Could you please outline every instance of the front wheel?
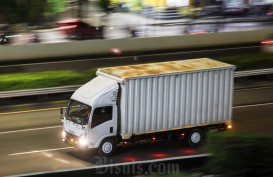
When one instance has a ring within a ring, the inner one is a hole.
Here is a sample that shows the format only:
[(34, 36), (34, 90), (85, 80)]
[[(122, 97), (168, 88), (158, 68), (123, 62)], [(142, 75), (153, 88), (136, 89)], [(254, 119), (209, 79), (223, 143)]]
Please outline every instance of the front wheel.
[(187, 137), (187, 143), (189, 146), (196, 147), (202, 145), (205, 140), (205, 132), (203, 130), (196, 128), (194, 129), (192, 129), (189, 133)]
[(116, 141), (115, 143), (114, 139), (106, 138), (108, 139), (103, 140), (100, 146), (99, 145), (98, 153), (102, 156), (110, 156), (115, 152), (116, 148)]

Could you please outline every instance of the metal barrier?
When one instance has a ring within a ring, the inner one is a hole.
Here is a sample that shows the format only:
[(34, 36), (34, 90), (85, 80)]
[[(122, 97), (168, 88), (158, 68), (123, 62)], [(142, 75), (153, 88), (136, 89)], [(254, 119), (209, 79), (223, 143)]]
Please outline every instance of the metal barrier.
[(0, 92), (0, 98), (10, 98), (17, 97), (28, 96), (45, 95), (49, 94), (64, 93), (73, 92), (78, 88), (81, 86), (77, 85), (73, 85), (75, 86), (70, 86), (56, 87), (44, 88), (36, 89), (24, 90), (8, 91)]
[[(65, 93), (74, 92), (78, 87), (79, 89), (80, 85), (75, 85), (71, 86), (55, 87), (48, 88), (34, 89), (27, 90), (9, 91), (0, 92), (0, 99), (3, 98), (10, 98), (27, 96), (46, 95), (50, 94)], [(266, 69), (255, 70), (243, 71), (239, 71), (235, 72), (234, 76), (235, 78), (244, 77), (254, 76), (261, 75), (273, 74), (273, 68), (270, 68)]]
[(260, 75), (273, 74), (273, 68), (269, 68), (267, 69), (251, 70), (245, 71), (241, 71), (235, 72), (234, 76), (235, 78), (240, 77), (244, 77), (253, 76)]

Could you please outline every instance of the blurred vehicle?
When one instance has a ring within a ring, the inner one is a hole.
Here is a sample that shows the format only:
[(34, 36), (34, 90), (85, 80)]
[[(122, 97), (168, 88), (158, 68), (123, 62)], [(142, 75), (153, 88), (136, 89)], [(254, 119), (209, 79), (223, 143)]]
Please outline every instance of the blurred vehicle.
[(40, 41), (40, 40), (37, 33), (28, 33), (19, 35), (17, 36), (20, 36), (19, 40), (24, 42), (25, 43), (39, 43)]
[(266, 39), (265, 39), (260, 42), (261, 46), (261, 50), (264, 52), (273, 52), (273, 33), (271, 34), (269, 34), (267, 38), (266, 36)]
[(0, 24), (0, 45), (3, 45), (10, 44), (11, 40), (10, 42), (10, 34), (11, 34), (10, 30), (10, 26), (7, 24)]
[(214, 5), (216, 6), (205, 6), (201, 8), (197, 8), (192, 10), (192, 13), (194, 13), (195, 17), (213, 16), (221, 16), (222, 14), (222, 7), (220, 6)]
[(241, 1), (238, 0), (238, 3), (237, 1), (233, 1), (229, 2), (229, 1), (224, 2), (223, 7), (223, 15), (232, 16), (243, 16), (248, 14), (249, 12), (249, 8), (250, 8), (245, 2), (241, 0)]
[(0, 36), (0, 45), (5, 45), (10, 43), (10, 41), (8, 37), (7, 37), (5, 33), (1, 33)]
[(269, 16), (273, 17), (273, 7), (272, 6), (266, 10), (266, 15)]
[(110, 6), (111, 11), (114, 12), (129, 12), (129, 5), (126, 3), (121, 3), (123, 2), (119, 3), (116, 3)]
[(58, 29), (65, 33), (69, 39), (103, 39), (103, 26), (101, 25), (94, 25), (90, 24), (93, 22), (89, 21), (80, 19), (68, 19), (70, 20), (66, 20), (58, 21), (57, 23)]
[(247, 14), (248, 10), (248, 9), (237, 7), (228, 7), (230, 8), (226, 8), (223, 10), (223, 14), (225, 15), (238, 16), (242, 16)]
[(210, 27), (212, 26), (206, 25), (190, 25), (186, 26), (184, 30), (184, 34), (206, 34), (215, 32), (214, 28)]

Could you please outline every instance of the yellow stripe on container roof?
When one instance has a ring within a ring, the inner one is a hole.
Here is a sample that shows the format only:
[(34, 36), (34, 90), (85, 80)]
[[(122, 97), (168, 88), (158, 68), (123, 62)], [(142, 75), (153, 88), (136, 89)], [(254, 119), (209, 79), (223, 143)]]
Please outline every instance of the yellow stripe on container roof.
[(98, 70), (103, 73), (109, 74), (116, 77), (121, 78), (126, 78), (137, 77), (146, 76), (159, 75), (175, 73), (188, 72), (196, 71), (201, 70), (205, 70), (221, 68), (227, 68), (234, 67), (233, 65), (214, 60), (207, 58), (201, 58), (197, 59), (184, 60), (174, 61), (165, 62), (151, 63), (146, 64), (130, 65), (113, 67), (101, 68)]

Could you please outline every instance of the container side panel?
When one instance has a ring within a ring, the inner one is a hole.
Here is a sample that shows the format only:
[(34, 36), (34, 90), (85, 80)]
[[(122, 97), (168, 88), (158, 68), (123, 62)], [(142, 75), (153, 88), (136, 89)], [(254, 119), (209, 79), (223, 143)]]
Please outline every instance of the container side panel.
[(228, 107), (229, 111), (229, 117), (228, 115), (229, 119), (232, 119), (232, 110), (233, 98), (233, 94), (234, 80), (233, 82), (234, 77), (234, 73), (233, 71), (229, 73), (230, 77), (229, 76), (230, 81), (229, 94), (230, 95), (229, 98), (229, 107), (228, 105), (229, 109)]
[(203, 112), (202, 107), (202, 92), (203, 78), (204, 80), (203, 75), (203, 73), (201, 72), (199, 72), (197, 78), (198, 78), (197, 91), (197, 102), (196, 109), (197, 107), (196, 113), (197, 111), (196, 116), (196, 120), (195, 124), (201, 124), (202, 122), (202, 116)]
[(213, 117), (213, 101), (214, 85), (213, 87), (214, 80), (214, 76), (213, 72), (215, 71), (210, 71), (209, 74), (209, 82), (208, 86), (209, 84), (208, 94), (207, 109), (208, 112), (205, 120), (207, 121), (205, 122), (209, 122), (209, 119), (210, 121)]
[(159, 77), (159, 79), (158, 84), (159, 82), (158, 89), (158, 100), (156, 104), (157, 104), (157, 109), (155, 109), (158, 113), (156, 117), (155, 125), (156, 125), (153, 130), (156, 130), (158, 126), (159, 127), (162, 124), (163, 110), (164, 92), (164, 77), (163, 76)]
[(187, 74), (183, 74), (181, 79), (181, 85), (182, 83), (181, 88), (182, 86), (181, 91), (181, 97), (182, 95), (180, 103), (181, 110), (180, 113), (180, 122), (178, 126), (176, 127), (179, 127), (181, 125), (185, 125), (186, 121), (186, 115), (187, 101), (186, 103), (187, 99)]
[(224, 88), (225, 89), (224, 96), (224, 104), (223, 108), (224, 114), (223, 112), (223, 117), (226, 118), (230, 115), (228, 115), (229, 97), (230, 81), (229, 76), (230, 70), (226, 69), (225, 71)]
[(140, 90), (141, 84), (141, 80), (134, 80), (134, 85), (135, 89), (134, 96), (134, 108), (133, 113), (134, 111), (133, 124), (133, 132), (137, 132), (139, 127), (139, 119), (140, 121), (139, 117), (140, 113), (142, 110), (140, 108), (140, 102), (141, 98), (140, 100), (141, 94)]
[(191, 111), (189, 119), (190, 117), (190, 125), (195, 125), (196, 123), (197, 107), (196, 108), (197, 100), (196, 102), (197, 98), (197, 90), (198, 84), (197, 86), (198, 80), (197, 73), (193, 73), (192, 76), (192, 90), (191, 105)]
[(202, 111), (201, 116), (202, 114), (202, 120), (201, 122), (203, 125), (206, 121), (206, 119), (208, 111), (208, 104), (207, 106), (208, 102), (209, 88), (209, 72), (207, 71), (203, 73), (203, 77), (202, 92)]
[(186, 110), (186, 115), (185, 120), (186, 120), (184, 124), (186, 125), (186, 126), (191, 124), (191, 105), (193, 92), (192, 87), (193, 84), (192, 79), (193, 79), (192, 74), (188, 73), (190, 74), (187, 74), (187, 82), (186, 97), (186, 104), (185, 102)]
[(225, 84), (224, 80), (225, 82), (225, 70), (220, 70), (219, 73), (219, 83), (220, 81), (219, 90), (219, 112), (217, 116), (218, 120), (217, 118), (217, 122), (222, 122), (223, 117), (224, 119), (223, 115), (224, 117), (223, 111), (224, 113), (223, 107), (224, 109), (224, 103), (225, 89), (224, 82)]
[(170, 102), (169, 105), (167, 105), (169, 109), (168, 117), (169, 119), (167, 121), (167, 125), (165, 129), (172, 129), (175, 125), (175, 101), (176, 103), (175, 95), (175, 91), (176, 85), (175, 80), (176, 76), (174, 75), (175, 76), (171, 76), (170, 81), (170, 93), (169, 98)]
[[(170, 76), (165, 76), (164, 79), (164, 87), (163, 96), (164, 94), (163, 102), (162, 107), (163, 105), (163, 113), (162, 117), (163, 119), (162, 121), (157, 128), (157, 130), (164, 129), (168, 127), (167, 124), (168, 126), (168, 119), (170, 118), (168, 113), (169, 113), (170, 96)], [(161, 120), (157, 121), (160, 122), (160, 121)]]
[(141, 80), (140, 99), (140, 108), (141, 106), (140, 110), (141, 110), (139, 113), (139, 120), (138, 131), (140, 132), (144, 132), (144, 126), (142, 125), (146, 125), (143, 123), (145, 123), (145, 119), (147, 119), (146, 112), (148, 112), (147, 109), (148, 98), (147, 95), (148, 91), (146, 86), (147, 86), (147, 79), (143, 79)]
[(148, 78), (147, 81), (147, 91), (146, 98), (147, 96), (146, 116), (144, 122), (145, 120), (145, 125), (143, 125), (144, 130), (143, 131), (143, 132), (147, 131), (151, 129), (151, 125), (152, 115), (154, 114), (153, 111), (153, 96), (154, 92), (155, 92), (157, 91), (153, 89), (153, 80), (152, 78)]
[(158, 79), (160, 78), (152, 78), (153, 84), (153, 91), (154, 89), (153, 96), (153, 101), (152, 105), (153, 103), (152, 112), (152, 118), (150, 122), (151, 126), (151, 129), (147, 131), (153, 130), (156, 128), (157, 120), (156, 122), (158, 114), (160, 114), (159, 109), (157, 112), (158, 103), (160, 99), (157, 97), (161, 94), (159, 93), (160, 87), (159, 89), (160, 85), (159, 81)]
[(171, 130), (174, 128), (189, 126), (197, 126), (201, 124), (209, 124), (215, 122), (224, 122), (231, 119), (233, 86), (233, 68), (226, 68), (222, 69), (206, 70), (196, 72), (170, 75), (141, 78), (126, 80), (125, 85), (121, 84), (121, 125), (121, 133), (125, 134), (144, 133), (163, 130)]
[(127, 88), (124, 84), (120, 84), (120, 108), (118, 108), (119, 110), (120, 115), (118, 124), (120, 129), (120, 132), (127, 132), (127, 126), (124, 125), (128, 125), (127, 120), (128, 106), (127, 101), (129, 100), (126, 100), (127, 98), (126, 94), (128, 93), (128, 87), (129, 89), (128, 85)]
[(126, 131), (131, 132), (132, 132), (134, 123), (133, 121), (134, 115), (134, 104), (135, 100), (134, 95), (135, 91), (134, 80), (130, 80), (132, 81), (129, 81), (129, 97), (127, 98), (129, 103), (128, 110), (128, 114), (126, 118), (128, 119), (127, 121), (128, 123), (129, 124), (124, 126), (128, 126), (128, 130)]
[(175, 78), (175, 93), (174, 100), (175, 98), (174, 113), (175, 118), (174, 122), (174, 126), (173, 128), (178, 126), (180, 124), (179, 122), (181, 118), (180, 107), (182, 99), (181, 90), (181, 85), (182, 87), (181, 80), (182, 76), (180, 75)]

